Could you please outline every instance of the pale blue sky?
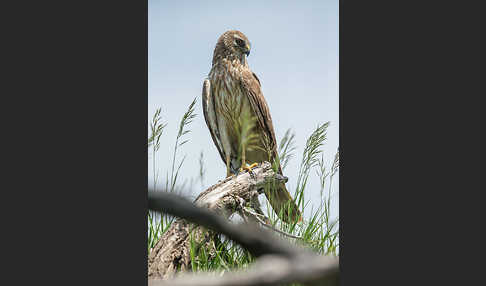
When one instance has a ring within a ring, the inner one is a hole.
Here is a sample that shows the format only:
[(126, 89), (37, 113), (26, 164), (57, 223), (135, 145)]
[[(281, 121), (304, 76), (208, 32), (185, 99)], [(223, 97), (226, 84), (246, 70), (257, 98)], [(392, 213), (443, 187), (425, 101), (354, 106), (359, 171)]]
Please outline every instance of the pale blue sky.
[[(218, 37), (227, 30), (234, 29), (242, 31), (250, 40), (252, 48), (248, 61), (251, 68), (258, 76), (273, 119), (278, 141), (289, 127), (296, 133), (297, 151), (283, 174), (289, 177), (287, 187), (292, 193), (295, 189), (298, 169), (306, 139), (319, 123), (331, 121), (323, 151), (329, 166), (339, 146), (338, 46), (338, 0), (310, 1), (171, 1), (149, 0), (148, 25), (148, 112), (149, 121), (157, 108), (162, 107), (162, 119), (168, 123), (163, 136), (159, 153), (156, 159), (160, 174), (159, 181), (165, 181), (166, 173), (170, 168), (173, 147), (179, 122), (191, 101), (197, 96), (196, 111), (198, 115), (190, 127), (189, 142), (180, 149), (180, 155), (187, 154), (182, 173), (182, 180), (197, 177), (199, 170), (199, 153), (204, 152), (206, 174), (204, 188), (225, 176), (225, 167), (213, 143), (204, 120), (200, 99), (203, 81), (211, 69), (212, 54)], [(307, 197), (315, 208), (319, 206), (319, 181), (313, 170), (309, 183)], [(334, 179), (332, 217), (338, 216), (339, 181), (337, 175)], [(152, 165), (149, 157), (149, 185), (152, 181)], [(194, 188), (198, 194), (202, 185), (195, 183)]]

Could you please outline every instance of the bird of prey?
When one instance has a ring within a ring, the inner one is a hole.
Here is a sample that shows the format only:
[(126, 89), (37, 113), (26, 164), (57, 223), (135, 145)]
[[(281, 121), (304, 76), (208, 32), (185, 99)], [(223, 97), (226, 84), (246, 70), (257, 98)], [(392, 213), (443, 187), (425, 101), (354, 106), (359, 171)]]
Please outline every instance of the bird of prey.
[[(235, 30), (231, 30), (222, 34), (218, 40), (213, 54), (212, 67), (207, 79), (203, 81), (202, 100), (204, 116), (212, 138), (227, 169), (227, 176), (238, 173), (244, 170), (250, 170), (259, 163), (265, 161), (278, 162), (277, 144), (271, 116), (265, 99), (262, 93), (259, 79), (250, 69), (246, 58), (250, 53), (250, 42), (244, 34)], [(293, 222), (301, 220), (301, 213), (286, 188), (284, 183), (279, 183), (275, 189), (266, 192), (266, 196), (275, 212), (286, 222)], [(280, 164), (277, 171), (282, 175)]]

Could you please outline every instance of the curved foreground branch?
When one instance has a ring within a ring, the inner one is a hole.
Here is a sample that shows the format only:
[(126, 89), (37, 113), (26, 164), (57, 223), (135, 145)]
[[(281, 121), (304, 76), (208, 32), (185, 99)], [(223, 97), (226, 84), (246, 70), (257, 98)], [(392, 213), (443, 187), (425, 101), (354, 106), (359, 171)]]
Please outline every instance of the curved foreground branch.
[[(336, 285), (339, 275), (338, 258), (318, 255), (309, 250), (291, 244), (268, 232), (249, 224), (241, 225), (235, 225), (228, 222), (226, 218), (234, 212), (237, 206), (241, 204), (240, 199), (250, 201), (258, 196), (258, 190), (267, 182), (271, 180), (285, 180), (273, 172), (269, 163), (265, 162), (251, 173), (245, 173), (228, 178), (205, 191), (196, 199), (195, 204), (206, 208), (198, 207), (181, 197), (165, 192), (149, 192), (149, 208), (153, 210), (167, 213), (179, 217), (162, 237), (149, 255), (149, 284), (154, 286), (169, 285), (181, 286), (186, 285), (230, 285), (234, 286), (259, 285), (280, 285), (293, 282), (319, 282), (315, 285)], [(190, 257), (187, 242), (190, 230), (188, 221), (206, 227), (215, 232), (223, 234), (241, 245), (258, 258), (256, 262), (247, 270), (230, 272), (220, 277), (214, 274), (183, 274), (174, 279), (162, 280), (173, 276), (177, 268), (187, 269)], [(178, 265), (165, 261), (177, 261)], [(186, 264), (186, 268), (182, 267), (181, 260)], [(174, 253), (181, 256), (174, 258)]]
[(312, 285), (338, 285), (339, 273), (337, 260), (322, 256), (317, 256), (312, 257), (306, 256), (286, 258), (276, 255), (265, 255), (260, 258), (247, 270), (243, 271), (239, 270), (227, 273), (221, 276), (213, 273), (195, 274), (183, 274), (173, 279), (167, 280), (149, 280), (149, 286), (219, 286), (276, 286), (284, 285), (288, 283), (312, 283)]

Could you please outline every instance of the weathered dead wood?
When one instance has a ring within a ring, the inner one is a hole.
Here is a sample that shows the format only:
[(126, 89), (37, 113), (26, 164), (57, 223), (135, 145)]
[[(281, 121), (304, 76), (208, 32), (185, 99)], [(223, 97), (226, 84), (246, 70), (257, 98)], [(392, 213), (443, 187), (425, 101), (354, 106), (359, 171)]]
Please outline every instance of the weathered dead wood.
[[(204, 191), (195, 199), (194, 204), (202, 208), (206, 208), (227, 218), (240, 209), (246, 203), (258, 205), (258, 198), (259, 192), (266, 183), (277, 180), (285, 180), (285, 178), (273, 172), (270, 163), (265, 162), (248, 173), (248, 172), (229, 177)], [(189, 270), (190, 258), (190, 236), (191, 234), (198, 245), (205, 243), (205, 247), (209, 247), (210, 251), (213, 244), (211, 240), (212, 233), (206, 231), (200, 226), (195, 225), (188, 223), (185, 219), (178, 218), (172, 224), (166, 232), (161, 237), (154, 247), (150, 252), (148, 259), (148, 279), (159, 278), (165, 279), (173, 276), (177, 270)]]

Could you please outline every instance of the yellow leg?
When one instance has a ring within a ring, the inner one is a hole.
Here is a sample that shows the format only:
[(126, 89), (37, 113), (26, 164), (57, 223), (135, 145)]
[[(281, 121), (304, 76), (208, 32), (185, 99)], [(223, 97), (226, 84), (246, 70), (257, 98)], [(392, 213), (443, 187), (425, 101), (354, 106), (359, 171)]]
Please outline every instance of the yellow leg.
[(250, 172), (254, 167), (258, 166), (258, 163), (254, 163), (249, 166), (246, 166), (246, 157), (245, 150), (243, 147), (242, 154), (242, 161), (240, 169), (240, 173), (241, 172), (245, 170), (246, 170)]
[(230, 154), (226, 155), (226, 164), (227, 172), (226, 177), (230, 177), (232, 175), (230, 169), (230, 155), (228, 155)]
[(243, 147), (242, 152), (242, 159), (241, 164), (240, 171), (241, 173), (244, 169), (245, 170), (246, 165), (245, 150)]

